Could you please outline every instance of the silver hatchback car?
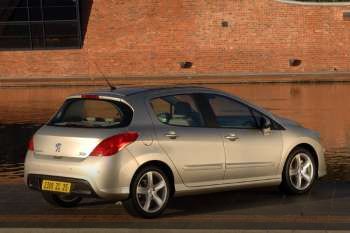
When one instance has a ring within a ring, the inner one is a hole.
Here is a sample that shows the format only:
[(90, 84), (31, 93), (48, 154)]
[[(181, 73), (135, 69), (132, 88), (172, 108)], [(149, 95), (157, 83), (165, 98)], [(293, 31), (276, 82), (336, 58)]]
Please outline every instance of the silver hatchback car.
[(324, 156), (324, 149), (320, 143), (320, 135), (294, 122), (276, 116), (235, 96), (216, 90), (200, 87), (175, 87), (127, 87), (70, 96), (51, 120), (37, 131), (29, 143), (25, 163), (25, 182), (28, 187), (42, 192), (43, 198), (52, 204), (67, 207), (75, 206), (85, 197), (97, 197), (109, 200), (120, 200), (131, 214), (149, 218), (158, 216), (165, 209), (170, 198), (175, 195), (196, 194), (207, 192), (259, 186), (280, 185), (284, 191), (294, 194), (303, 194), (310, 190), (316, 179), (326, 174), (326, 166)]

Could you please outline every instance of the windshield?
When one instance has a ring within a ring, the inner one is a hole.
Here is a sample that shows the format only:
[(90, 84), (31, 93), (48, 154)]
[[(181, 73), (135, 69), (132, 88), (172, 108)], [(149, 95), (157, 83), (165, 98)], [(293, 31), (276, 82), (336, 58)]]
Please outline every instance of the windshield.
[(91, 99), (71, 99), (66, 101), (58, 112), (54, 117), (49, 124), (53, 126), (72, 127), (96, 128), (113, 127), (125, 127), (129, 125), (131, 121), (132, 117), (132, 111), (130, 107), (123, 103), (114, 101), (107, 100)]

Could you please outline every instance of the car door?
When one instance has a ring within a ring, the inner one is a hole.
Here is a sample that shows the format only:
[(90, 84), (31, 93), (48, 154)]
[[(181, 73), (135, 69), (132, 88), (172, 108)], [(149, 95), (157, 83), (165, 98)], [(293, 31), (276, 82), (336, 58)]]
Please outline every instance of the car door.
[(250, 181), (264, 179), (271, 179), (279, 177), (278, 168), (281, 159), (282, 147), (282, 136), (281, 131), (273, 128), (270, 130), (262, 130), (258, 123), (262, 117), (266, 117), (257, 111), (238, 101), (232, 98), (225, 96), (213, 94), (206, 94), (206, 100), (212, 110), (217, 126), (221, 133), (225, 149), (226, 157), (226, 163), (225, 182), (231, 182)]
[(218, 184), (223, 183), (225, 168), (225, 153), (220, 133), (215, 129), (206, 127), (205, 119), (199, 109), (194, 95), (185, 94), (164, 96), (152, 99), (150, 103), (153, 113), (155, 129), (160, 147), (164, 150), (173, 162), (181, 177), (185, 185), (190, 186), (200, 186)]

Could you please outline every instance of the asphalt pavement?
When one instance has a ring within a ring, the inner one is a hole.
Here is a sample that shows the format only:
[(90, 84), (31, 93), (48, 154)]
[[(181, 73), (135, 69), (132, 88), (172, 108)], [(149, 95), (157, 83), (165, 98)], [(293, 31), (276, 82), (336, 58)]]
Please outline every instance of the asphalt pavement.
[(78, 207), (68, 209), (50, 206), (41, 197), (40, 193), (29, 190), (22, 184), (6, 184), (0, 185), (0, 229), (27, 228), (50, 228), (66, 229), (71, 228), (100, 229), (152, 229), (156, 230), (173, 229), (197, 230), (201, 229), (232, 230), (236, 229), (255, 230), (314, 230), (322, 231), (331, 230), (350, 230), (350, 182), (338, 181), (319, 181), (309, 194), (298, 196), (287, 196), (274, 187), (225, 192), (176, 198), (171, 201), (163, 216), (156, 219), (146, 219), (136, 218), (128, 215), (120, 203), (113, 203), (95, 199), (86, 199)]

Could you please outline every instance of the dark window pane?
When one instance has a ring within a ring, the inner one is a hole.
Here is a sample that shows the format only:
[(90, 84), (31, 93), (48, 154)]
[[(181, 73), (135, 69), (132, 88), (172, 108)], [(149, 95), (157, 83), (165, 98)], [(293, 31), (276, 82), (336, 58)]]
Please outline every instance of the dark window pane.
[(75, 6), (77, 2), (77, 0), (43, 0), (43, 6)]
[(29, 8), (30, 14), (30, 21), (41, 21), (42, 19), (42, 9), (38, 7), (32, 7), (34, 8)]
[(76, 7), (48, 7), (43, 9), (44, 13), (44, 20), (74, 20), (77, 18), (76, 13)]
[(29, 29), (28, 24), (9, 24), (11, 25), (0, 24), (0, 37), (25, 37), (29, 38)]
[(61, 23), (53, 22), (48, 22), (46, 23), (45, 24), (45, 33), (47, 47), (75, 47), (79, 46), (78, 33), (77, 35), (78, 26), (77, 22), (59, 22)]
[(1, 22), (14, 21), (27, 21), (28, 19), (28, 13), (27, 8), (0, 8), (0, 20)]
[(70, 47), (79, 47), (79, 41), (77, 37), (54, 37), (56, 38), (50, 37), (52, 38), (46, 38), (46, 47), (49, 48)]
[(45, 22), (45, 25), (46, 37), (72, 37), (72, 36), (76, 37), (77, 35), (77, 30), (78, 26), (77, 22)]
[(28, 0), (28, 3), (29, 7), (40, 7), (41, 5), (41, 0)]
[(4, 38), (0, 37), (0, 49), (9, 48), (30, 48), (30, 42), (29, 38)]
[(43, 24), (41, 23), (32, 23), (30, 26), (32, 41), (32, 45), (34, 49), (37, 48), (44, 48), (45, 46), (44, 39)]
[(256, 122), (250, 111), (248, 107), (232, 99), (225, 97), (217, 95), (208, 94), (207, 97), (210, 105), (215, 115), (218, 126), (224, 128), (234, 128), (253, 129), (257, 128)]
[(13, 7), (26, 7), (27, 5), (27, 0), (0, 0), (0, 8)]

